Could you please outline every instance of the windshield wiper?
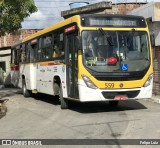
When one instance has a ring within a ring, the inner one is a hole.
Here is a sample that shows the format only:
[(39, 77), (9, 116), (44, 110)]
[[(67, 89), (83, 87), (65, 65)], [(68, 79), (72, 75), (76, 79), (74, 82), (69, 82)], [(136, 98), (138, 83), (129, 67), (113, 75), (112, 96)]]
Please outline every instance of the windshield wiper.
[(129, 47), (133, 39), (133, 37), (135, 34), (135, 29), (132, 29), (132, 30), (131, 34), (130, 32), (128, 37), (127, 40), (127, 46)]
[(99, 30), (103, 36), (105, 36), (110, 46), (113, 46), (113, 44), (111, 36), (110, 36), (101, 28), (99, 28)]

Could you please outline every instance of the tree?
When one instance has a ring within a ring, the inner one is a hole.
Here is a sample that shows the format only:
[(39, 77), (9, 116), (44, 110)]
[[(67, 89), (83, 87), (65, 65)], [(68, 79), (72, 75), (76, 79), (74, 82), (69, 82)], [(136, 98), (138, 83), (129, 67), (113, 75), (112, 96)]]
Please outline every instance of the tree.
[(33, 0), (0, 0), (0, 37), (6, 33), (11, 33), (21, 28), (21, 22), (23, 22), (24, 18), (28, 17), (31, 14), (37, 11), (37, 7), (35, 5)]

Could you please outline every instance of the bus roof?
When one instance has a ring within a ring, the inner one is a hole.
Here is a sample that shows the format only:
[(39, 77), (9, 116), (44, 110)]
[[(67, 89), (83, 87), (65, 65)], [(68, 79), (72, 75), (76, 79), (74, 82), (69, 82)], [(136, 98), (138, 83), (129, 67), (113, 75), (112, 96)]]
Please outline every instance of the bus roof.
[(55, 24), (40, 31), (38, 31), (38, 32), (31, 35), (23, 39), (23, 42), (25, 42), (33, 39), (37, 37), (50, 32), (59, 28), (70, 24), (76, 22), (79, 24), (80, 24), (80, 18), (85, 17), (83, 18), (95, 17), (100, 18), (98, 17), (103, 17), (107, 18), (109, 17), (113, 18), (111, 17), (115, 18), (113, 17), (118, 18), (123, 18), (127, 20), (128, 19), (144, 19), (144, 17), (140, 16), (129, 15), (117, 14), (79, 14), (81, 15), (76, 15)]
[(20, 40), (16, 42), (10, 47), (13, 48), (14, 48), (18, 45), (22, 43), (22, 40)]
[(60, 22), (58, 22), (58, 23), (48, 27), (29, 36), (24, 39), (23, 38), (23, 42), (25, 42), (29, 40), (33, 39), (37, 37), (50, 32), (59, 28), (75, 22), (79, 23), (80, 19), (80, 17), (81, 16), (77, 15), (75, 16), (74, 16), (70, 18), (64, 20)]

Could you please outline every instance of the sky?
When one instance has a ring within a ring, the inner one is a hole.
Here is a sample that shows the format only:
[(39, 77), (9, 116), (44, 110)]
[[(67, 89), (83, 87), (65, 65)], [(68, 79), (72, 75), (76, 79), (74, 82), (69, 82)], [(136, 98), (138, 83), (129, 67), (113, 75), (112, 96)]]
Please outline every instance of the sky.
[(160, 0), (34, 0), (35, 2), (36, 7), (37, 5), (38, 11), (35, 13), (30, 15), (30, 17), (26, 18), (25, 19), (23, 23), (22, 21), (22, 29), (42, 29), (54, 24), (64, 19), (61, 16), (61, 11), (69, 10), (70, 8), (69, 4), (75, 2), (89, 2), (90, 4), (97, 3), (103, 1), (112, 1), (112, 3), (123, 3), (138, 2), (136, 3), (143, 2), (152, 2), (152, 1), (156, 2), (160, 2)]

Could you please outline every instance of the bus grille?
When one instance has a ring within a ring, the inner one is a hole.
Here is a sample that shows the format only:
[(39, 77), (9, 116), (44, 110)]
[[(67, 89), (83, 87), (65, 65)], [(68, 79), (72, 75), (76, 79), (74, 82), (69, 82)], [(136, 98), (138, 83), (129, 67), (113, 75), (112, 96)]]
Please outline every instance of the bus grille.
[(110, 77), (106, 76), (102, 76), (98, 77), (100, 76), (95, 76), (96, 79), (102, 81), (126, 81), (139, 80), (143, 78), (143, 76), (136, 76), (128, 77), (130, 76), (122, 77), (112, 77), (114, 76)]
[(116, 97), (114, 96), (123, 95), (127, 95), (129, 99), (130, 98), (134, 98), (137, 97), (140, 91), (141, 90), (135, 90), (133, 91), (119, 92), (120, 91), (112, 92), (105, 92), (107, 91), (103, 92), (102, 91), (102, 96), (103, 94), (104, 98), (109, 99), (113, 99)]

